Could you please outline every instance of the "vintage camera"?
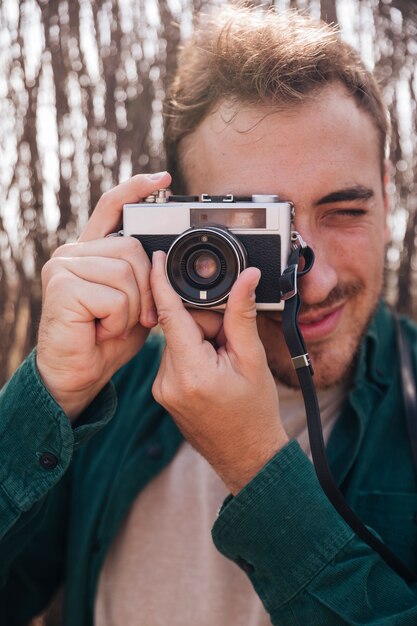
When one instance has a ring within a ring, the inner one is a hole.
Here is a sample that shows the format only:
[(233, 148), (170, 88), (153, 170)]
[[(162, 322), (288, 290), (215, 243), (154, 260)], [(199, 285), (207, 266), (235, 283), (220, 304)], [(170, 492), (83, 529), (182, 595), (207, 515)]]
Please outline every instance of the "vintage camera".
[(150, 258), (155, 250), (166, 251), (166, 274), (171, 285), (187, 306), (214, 309), (223, 309), (233, 285), (239, 274), (248, 266), (257, 266), (261, 271), (261, 279), (256, 291), (257, 309), (262, 310), (283, 310), (284, 304), (280, 297), (279, 278), (286, 267), (291, 245), (291, 226), (294, 212), (292, 203), (278, 201), (278, 196), (262, 194), (245, 197), (203, 195), (199, 196), (167, 196), (166, 190), (159, 190), (150, 196), (142, 203), (123, 205), (123, 234), (138, 238)]

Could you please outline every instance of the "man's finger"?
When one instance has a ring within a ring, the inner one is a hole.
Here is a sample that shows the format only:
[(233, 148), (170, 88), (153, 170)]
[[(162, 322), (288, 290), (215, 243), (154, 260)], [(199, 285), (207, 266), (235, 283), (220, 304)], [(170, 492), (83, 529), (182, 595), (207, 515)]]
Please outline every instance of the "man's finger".
[(256, 311), (255, 290), (258, 284), (260, 277), (260, 271), (256, 268), (252, 267), (246, 269), (240, 274), (233, 287), (229, 296), (225, 312), (223, 325), (228, 344), (235, 353), (246, 352), (254, 348), (258, 349), (260, 344), (256, 323)]
[(118, 229), (122, 221), (122, 208), (124, 204), (137, 202), (150, 194), (160, 188), (165, 188), (169, 186), (171, 181), (171, 176), (166, 172), (155, 173), (157, 174), (136, 175), (103, 194), (100, 199), (87, 224), (79, 237), (79, 241), (87, 241), (104, 237), (110, 233)]
[[(97, 335), (98, 340), (105, 340), (121, 336), (129, 329), (129, 317), (126, 294), (118, 289), (102, 284), (81, 280), (66, 268), (62, 268), (61, 272), (53, 275), (46, 288), (46, 292), (50, 291), (49, 303), (47, 312), (51, 320), (56, 320), (68, 328), (76, 326), (83, 330), (84, 334), (79, 333), (86, 345), (86, 333)], [(74, 347), (78, 339), (74, 338)], [(73, 300), (76, 292), (77, 298)], [(61, 289), (64, 284), (66, 289)]]
[[(44, 290), (47, 289), (48, 281), (56, 273), (68, 272), (72, 275), (80, 279), (80, 286), (87, 281), (89, 285), (94, 284), (107, 286), (125, 294), (127, 300), (128, 322), (128, 328), (134, 327), (137, 323), (142, 304), (138, 287), (133, 273), (128, 263), (122, 259), (91, 257), (56, 257), (45, 265), (43, 269), (44, 285)], [(64, 282), (61, 287), (61, 297), (67, 294), (67, 286)], [(59, 291), (55, 297), (59, 297)]]
[(168, 349), (181, 360), (191, 360), (195, 352), (195, 347), (201, 345), (204, 340), (201, 329), (194, 321), (189, 313), (185, 308), (180, 297), (172, 288), (167, 279), (165, 271), (165, 260), (166, 256), (161, 250), (153, 253), (151, 276), (151, 287), (158, 314), (158, 320), (166, 339)]
[[(152, 327), (156, 324), (155, 313), (155, 308), (149, 281), (150, 268), (151, 266), (149, 259), (140, 242), (136, 239), (132, 237), (111, 237), (93, 240), (86, 242), (67, 244), (57, 249), (53, 256), (60, 258), (89, 257), (122, 259), (129, 263), (136, 279), (137, 285), (140, 295), (140, 323), (146, 327)], [(123, 274), (120, 279), (123, 280)]]

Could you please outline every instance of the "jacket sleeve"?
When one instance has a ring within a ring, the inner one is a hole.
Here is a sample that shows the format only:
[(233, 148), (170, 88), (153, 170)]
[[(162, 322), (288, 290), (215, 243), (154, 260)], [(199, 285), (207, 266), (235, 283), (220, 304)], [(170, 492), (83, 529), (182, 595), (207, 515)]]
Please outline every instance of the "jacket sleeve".
[(45, 607), (54, 591), (62, 580), (65, 557), (65, 537), (69, 488), (68, 471), (74, 450), (100, 429), (113, 416), (116, 406), (116, 397), (112, 382), (108, 384), (87, 409), (73, 429), (65, 414), (49, 393), (43, 384), (36, 367), (34, 351), (19, 368), (0, 393), (0, 623), (10, 625), (23, 624)]
[(213, 538), (217, 549), (246, 571), (271, 617), (272, 624), (301, 625), (369, 625), (409, 626), (417, 624), (417, 592), (400, 578), (370, 547), (357, 537), (328, 501), (319, 484), (312, 465), (296, 442), (292, 441), (271, 460), (237, 496), (226, 501), (213, 528)]

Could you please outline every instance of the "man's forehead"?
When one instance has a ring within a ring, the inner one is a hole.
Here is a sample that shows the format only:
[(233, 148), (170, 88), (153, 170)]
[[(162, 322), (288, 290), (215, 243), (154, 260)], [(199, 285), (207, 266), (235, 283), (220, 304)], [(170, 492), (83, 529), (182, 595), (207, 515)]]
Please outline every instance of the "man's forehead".
[[(303, 172), (302, 176), (331, 177), (331, 171), (346, 172), (344, 180), (338, 181), (336, 187), (330, 187), (327, 193), (340, 188), (353, 187), (362, 183), (354, 177), (355, 163), (374, 161), (378, 172), (380, 168), (378, 134), (368, 114), (359, 109), (354, 99), (337, 83), (332, 89), (323, 89), (303, 105), (282, 110), (270, 105), (254, 105), (243, 103), (224, 102), (208, 115), (194, 132), (184, 140), (182, 156), (183, 169), (186, 180), (193, 188), (201, 182), (212, 185), (218, 181), (223, 191), (247, 191), (244, 187), (249, 186), (252, 192), (288, 192), (293, 195), (293, 183), (299, 185), (297, 174)], [(239, 190), (227, 186), (228, 182), (238, 181)], [(254, 181), (259, 180), (262, 189), (253, 189)], [(264, 185), (273, 186), (267, 189)]]
[[(235, 133), (240, 137), (262, 135), (268, 127), (268, 119), (279, 117), (284, 127), (296, 123), (300, 117), (313, 119), (322, 113), (327, 116), (337, 116), (338, 110), (347, 107), (359, 111), (357, 104), (353, 96), (348, 92), (344, 86), (337, 82), (333, 82), (305, 96), (302, 100), (291, 102), (273, 102), (269, 101), (261, 102), (247, 101), (235, 98), (224, 99), (217, 103), (201, 122), (200, 127), (203, 132), (223, 135), (229, 131)], [(367, 113), (360, 111), (361, 115)], [(267, 124), (262, 124), (263, 120)]]

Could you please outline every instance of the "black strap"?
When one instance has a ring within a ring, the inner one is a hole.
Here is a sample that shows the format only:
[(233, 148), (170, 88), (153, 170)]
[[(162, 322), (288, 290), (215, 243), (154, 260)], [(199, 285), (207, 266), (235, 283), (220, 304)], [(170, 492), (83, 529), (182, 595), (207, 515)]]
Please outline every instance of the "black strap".
[(410, 348), (404, 331), (401, 325), (398, 315), (394, 312), (394, 317), (396, 328), (396, 334), (397, 344), (400, 366), (402, 392), (407, 428), (415, 467), (417, 473), (417, 397), (414, 373)]
[[(318, 479), (325, 494), (333, 506), (355, 533), (359, 537), (379, 554), (384, 561), (403, 578), (408, 582), (415, 582), (417, 578), (411, 570), (366, 527), (349, 506), (334, 479), (329, 466), (326, 454), (319, 409), (315, 387), (312, 377), (312, 370), (309, 357), (297, 321), (298, 314), (300, 307), (300, 297), (296, 288), (297, 256), (304, 255), (303, 248), (293, 249), (290, 259), (290, 264), (282, 275), (287, 274), (280, 284), (282, 292), (282, 297), (286, 300), (283, 315), (283, 333), (294, 364), (299, 381), (305, 404), (310, 445), (313, 462)], [(312, 267), (312, 261), (308, 268), (304, 267), (304, 274)], [(290, 284), (296, 287), (292, 291), (287, 289)], [(293, 294), (287, 299), (288, 292)], [(290, 274), (295, 274), (291, 279)]]

